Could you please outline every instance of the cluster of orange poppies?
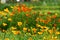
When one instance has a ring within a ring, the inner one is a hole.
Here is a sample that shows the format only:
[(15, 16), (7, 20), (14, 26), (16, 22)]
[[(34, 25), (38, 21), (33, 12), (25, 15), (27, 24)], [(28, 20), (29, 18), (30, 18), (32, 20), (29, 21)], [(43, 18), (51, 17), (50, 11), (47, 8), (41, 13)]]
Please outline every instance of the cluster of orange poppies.
[(24, 3), (23, 5), (17, 6), (17, 8), (18, 12), (22, 12), (21, 11), (25, 12), (29, 12), (33, 9), (32, 8), (28, 8)]

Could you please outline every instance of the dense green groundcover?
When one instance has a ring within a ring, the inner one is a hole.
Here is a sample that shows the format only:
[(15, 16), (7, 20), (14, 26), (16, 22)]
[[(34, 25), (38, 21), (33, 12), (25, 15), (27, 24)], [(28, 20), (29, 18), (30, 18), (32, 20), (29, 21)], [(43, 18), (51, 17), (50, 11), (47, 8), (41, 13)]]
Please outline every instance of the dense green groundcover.
[[(0, 40), (5, 40), (3, 39), (9, 40), (55, 40), (57, 39), (53, 39), (49, 38), (52, 36), (50, 35), (49, 34), (45, 32), (44, 34), (40, 35), (36, 34), (36, 36), (32, 35), (28, 33), (24, 34), (25, 33), (21, 34), (15, 35), (10, 32), (6, 33), (1, 33), (0, 31), (1, 36), (0, 34)], [(57, 40), (60, 40), (60, 35), (56, 35), (54, 36), (54, 35), (53, 33), (53, 37), (55, 37), (58, 36)], [(44, 38), (45, 36), (45, 39)]]

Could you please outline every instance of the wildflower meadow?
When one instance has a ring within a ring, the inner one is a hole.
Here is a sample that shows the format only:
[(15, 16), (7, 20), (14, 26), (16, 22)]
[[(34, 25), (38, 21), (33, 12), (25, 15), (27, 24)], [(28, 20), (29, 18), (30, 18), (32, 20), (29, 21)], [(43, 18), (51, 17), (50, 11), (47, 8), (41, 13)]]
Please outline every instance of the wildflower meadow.
[[(32, 5), (34, 4), (25, 4), (27, 3), (23, 4), (25, 3), (19, 3), (21, 4), (17, 3), (15, 4), (8, 4), (10, 5), (6, 4), (0, 4), (0, 40), (60, 40), (60, 10), (59, 9), (57, 10), (53, 9), (56, 7), (60, 7), (58, 6), (53, 6), (55, 7), (51, 6), (53, 7), (49, 6), (42, 6), (44, 5), (40, 6), (33, 6), (36, 4)], [(54, 10), (47, 9), (46, 11), (45, 8), (50, 8)]]

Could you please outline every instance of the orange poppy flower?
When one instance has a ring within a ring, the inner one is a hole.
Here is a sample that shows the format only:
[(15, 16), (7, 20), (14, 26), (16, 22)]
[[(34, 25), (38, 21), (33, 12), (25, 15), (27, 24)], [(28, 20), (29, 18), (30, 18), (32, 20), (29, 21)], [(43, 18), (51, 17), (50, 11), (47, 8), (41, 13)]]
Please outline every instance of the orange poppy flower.
[(22, 7), (22, 11), (25, 12), (27, 11), (27, 8), (26, 7)]
[(43, 19), (39, 19), (41, 20), (39, 21), (44, 23), (44, 20)]
[(9, 16), (13, 16), (15, 13), (16, 12), (13, 12), (9, 14), (11, 15)]
[(31, 12), (32, 9), (30, 8), (28, 8), (28, 12)]
[(48, 12), (48, 14), (51, 14), (51, 12)]
[(60, 19), (58, 19), (58, 22), (60, 22)]
[(55, 15), (53, 15), (52, 18), (54, 19), (58, 16)]
[(58, 26), (56, 25), (58, 24), (53, 24), (54, 27)]
[(17, 9), (19, 13), (21, 10), (21, 8), (19, 7)]
[(45, 19), (43, 23), (48, 24), (48, 21), (46, 20)]
[(15, 15), (11, 13), (10, 16), (11, 16)]
[(24, 10), (24, 7), (21, 7), (22, 11)]
[(26, 14), (27, 17), (30, 17), (30, 14)]

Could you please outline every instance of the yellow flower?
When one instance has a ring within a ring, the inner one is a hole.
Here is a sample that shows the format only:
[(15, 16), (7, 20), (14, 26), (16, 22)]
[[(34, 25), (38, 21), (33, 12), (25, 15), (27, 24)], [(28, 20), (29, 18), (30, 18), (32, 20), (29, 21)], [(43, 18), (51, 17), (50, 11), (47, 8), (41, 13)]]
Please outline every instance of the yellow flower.
[(11, 32), (15, 35), (22, 33), (19, 31), (13, 31)]
[(0, 15), (2, 15), (3, 11), (0, 11)]
[(43, 13), (46, 15), (47, 15), (47, 12)]
[(53, 30), (48, 30), (48, 31), (51, 35), (53, 32)]
[(11, 22), (13, 20), (11, 18), (7, 18), (9, 19), (7, 20)]
[(37, 24), (36, 23), (36, 27), (41, 27), (41, 25)]
[(29, 40), (34, 40), (31, 38), (31, 37), (27, 39)]
[(38, 32), (39, 35), (43, 34), (43, 32)]
[(6, 32), (6, 30), (1, 30), (4, 32)]
[(35, 34), (37, 30), (36, 28), (35, 28), (32, 29)]
[(57, 35), (60, 34), (60, 32), (57, 31), (56, 33)]
[(7, 26), (7, 24), (5, 23), (3, 23), (3, 26)]
[(7, 8), (3, 10), (6, 12), (9, 12), (8, 8)]
[(5, 40), (9, 40), (9, 38), (5, 38)]
[(52, 35), (52, 40), (57, 40), (57, 36), (53, 37)]
[(4, 16), (8, 15), (3, 11), (2, 12), (1, 10), (0, 15)]
[(2, 12), (2, 15), (4, 16), (8, 15), (6, 13)]
[(1, 14), (3, 12), (1, 11), (0, 11)]
[(18, 24), (16, 25), (21, 26), (22, 24), (22, 22), (18, 22)]
[(57, 36), (53, 37), (57, 39)]
[(45, 26), (41, 26), (42, 29), (45, 29), (46, 32), (49, 28)]
[(43, 39), (46, 39), (46, 37), (43, 37)]
[(11, 30), (15, 30), (16, 28), (12, 26), (11, 29)]
[(50, 39), (53, 40), (58, 40), (56, 38), (52, 38), (54, 39)]
[(43, 29), (45, 29), (45, 31), (48, 31), (49, 28), (45, 26), (43, 26)]
[(58, 15), (56, 12), (55, 15)]
[(24, 32), (27, 31), (27, 28), (24, 27), (23, 30)]

